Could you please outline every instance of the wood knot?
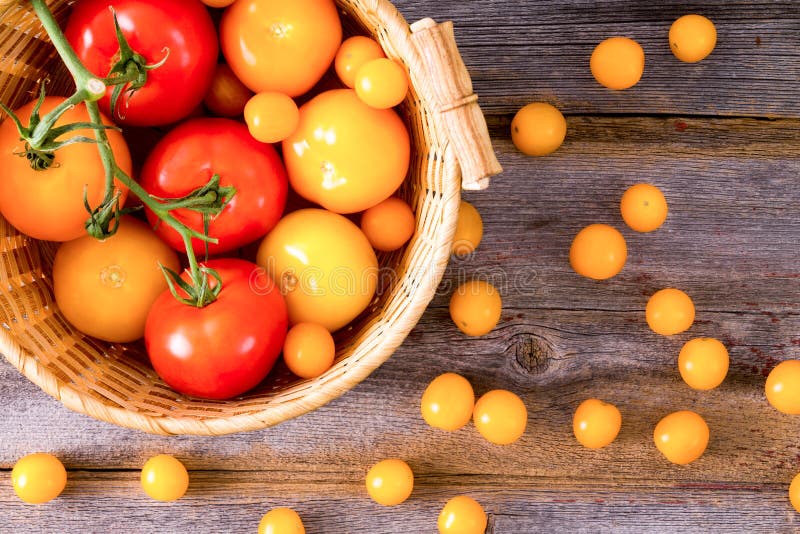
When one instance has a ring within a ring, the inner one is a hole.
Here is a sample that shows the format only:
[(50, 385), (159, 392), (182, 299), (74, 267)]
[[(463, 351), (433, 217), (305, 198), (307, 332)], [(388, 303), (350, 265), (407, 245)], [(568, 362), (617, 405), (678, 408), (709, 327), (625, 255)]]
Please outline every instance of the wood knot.
[(538, 375), (544, 373), (549, 367), (554, 351), (550, 342), (543, 338), (529, 333), (521, 333), (514, 335), (511, 340), (510, 350), (513, 356), (514, 366), (519, 368), (524, 373), (530, 375)]

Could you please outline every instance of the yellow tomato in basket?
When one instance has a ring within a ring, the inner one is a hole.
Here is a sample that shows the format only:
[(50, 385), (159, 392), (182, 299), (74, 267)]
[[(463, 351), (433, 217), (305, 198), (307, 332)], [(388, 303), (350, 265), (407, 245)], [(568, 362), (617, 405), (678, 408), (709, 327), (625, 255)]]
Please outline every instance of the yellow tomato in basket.
[(399, 116), (391, 109), (381, 110), (373, 108), (362, 102), (353, 90), (341, 89), (322, 93), (300, 108), (300, 122), (295, 133), (283, 142), (283, 152), (290, 182), (295, 191), (305, 198), (337, 213), (353, 213), (366, 210), (391, 196), (404, 180), (409, 169), (410, 143), (408, 131)]
[[(357, 226), (343, 216), (321, 209), (303, 209), (286, 215), (265, 238), (259, 247), (257, 261), (273, 279), (285, 296), (290, 322), (294, 324), (304, 322), (317, 323), (332, 332), (341, 328), (358, 316), (371, 302), (377, 287), (378, 263), (374, 252), (367, 238)], [(256, 291), (259, 282), (254, 280)]]

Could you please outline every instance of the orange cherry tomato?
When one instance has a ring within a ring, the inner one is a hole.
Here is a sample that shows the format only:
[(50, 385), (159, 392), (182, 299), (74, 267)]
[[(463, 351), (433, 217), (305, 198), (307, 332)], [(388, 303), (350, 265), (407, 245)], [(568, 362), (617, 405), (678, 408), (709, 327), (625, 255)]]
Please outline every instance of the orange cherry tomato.
[(793, 479), (790, 485), (789, 490), (789, 495), (790, 501), (794, 509), (800, 514), (800, 474), (797, 474)]
[(363, 65), (375, 59), (385, 58), (385, 54), (379, 43), (373, 39), (363, 36), (354, 36), (345, 40), (342, 44), (335, 58), (335, 69), (342, 83), (350, 88), (354, 88), (356, 83), (356, 74)]
[(240, 116), (244, 111), (246, 103), (254, 94), (236, 76), (227, 64), (217, 64), (212, 80), (211, 86), (203, 101), (209, 111), (218, 116), (234, 118)]
[(395, 506), (407, 500), (413, 491), (414, 477), (412, 470), (407, 463), (399, 459), (388, 459), (375, 464), (368, 472), (366, 478), (366, 488), (369, 495), (375, 502), (384, 506)]
[(603, 280), (613, 277), (621, 271), (625, 264), (627, 257), (627, 248), (625, 240), (621, 233), (613, 227), (603, 224), (593, 224), (584, 228), (577, 234), (572, 243), (569, 254), (570, 263), (575, 272), (583, 276), (597, 280)]
[(781, 413), (796, 415), (800, 414), (800, 360), (787, 360), (778, 364), (769, 374), (766, 381), (765, 390), (768, 402)]
[(387, 109), (399, 105), (405, 98), (408, 92), (409, 84), (405, 67), (394, 61), (386, 58), (378, 58), (365, 63), (357, 72), (355, 84), (356, 93), (361, 100), (371, 107), (379, 109)]
[(413, 211), (407, 203), (398, 197), (391, 197), (368, 209), (362, 214), (361, 223), (362, 230), (376, 250), (387, 252), (397, 250), (407, 243), (414, 233), (416, 222)]
[(483, 395), (475, 404), (473, 415), (473, 421), (480, 434), (486, 439), (492, 443), (500, 445), (508, 445), (518, 440), (524, 433), (527, 423), (527, 410), (522, 400), (514, 393), (504, 390), (493, 390)]
[(644, 71), (645, 57), (642, 47), (634, 40), (624, 37), (611, 37), (598, 44), (591, 55), (590, 64), (591, 71), (597, 82), (608, 88), (616, 90), (623, 90), (631, 87), (638, 83)]
[(263, 92), (255, 95), (248, 101), (244, 109), (244, 115), (250, 134), (257, 140), (264, 143), (276, 143), (285, 139), (294, 133), (299, 123), (299, 110), (293, 99), (285, 94), (276, 92)]
[(703, 418), (695, 412), (689, 411), (678, 411), (665, 416), (657, 425), (654, 432), (654, 440), (657, 448), (670, 462), (681, 465), (691, 463), (700, 457), (706, 449), (709, 439), (709, 429)]
[(258, 530), (258, 534), (305, 534), (305, 529), (302, 521), (299, 515), (293, 510), (289, 508), (275, 508), (266, 513), (262, 518), (259, 524)]
[(336, 349), (334, 339), (330, 333), (324, 326), (312, 323), (298, 323), (288, 331), (283, 348), (283, 358), (290, 371), (301, 378), (314, 378), (321, 375), (333, 365)]
[(694, 322), (695, 314), (694, 304), (689, 296), (684, 292), (674, 288), (667, 288), (657, 292), (650, 297), (646, 306), (646, 320), (650, 328), (656, 333), (667, 336), (677, 334), (689, 329)]
[(488, 522), (486, 514), (482, 506), (476, 501), (470, 497), (461, 495), (452, 498), (445, 504), (438, 517), (437, 526), (440, 534), (484, 534)]
[(602, 448), (612, 443), (616, 438), (620, 431), (622, 420), (619, 409), (612, 404), (596, 399), (588, 399), (580, 404), (573, 417), (573, 431), (576, 438), (583, 446), (592, 449)]
[(146, 494), (153, 499), (165, 502), (175, 501), (183, 497), (189, 487), (189, 477), (188, 472), (182, 462), (170, 455), (160, 454), (149, 459), (142, 468), (140, 480), (142, 487)]
[(238, 0), (224, 12), (220, 25), (220, 38), (222, 51), (228, 63), (242, 82), (255, 92), (276, 91), (295, 97), (306, 93), (319, 81), (330, 66), (341, 44), (342, 30), (336, 5), (333, 0)]
[(696, 338), (685, 343), (679, 354), (678, 363), (679, 371), (683, 379), (691, 388), (699, 390), (709, 390), (717, 387), (723, 382), (727, 374), (729, 365), (729, 354), (723, 343), (716, 339), (710, 338)]
[(58, 497), (63, 491), (67, 482), (67, 473), (64, 466), (59, 459), (48, 453), (34, 453), (26, 456), (17, 461), (14, 466), (11, 475), (12, 484), (15, 492), (22, 501), (31, 504), (40, 504), (48, 502)]
[(458, 217), (457, 225), (453, 241), (452, 249), (452, 253), (458, 256), (463, 256), (472, 253), (479, 245), (483, 236), (483, 222), (480, 214), (474, 206), (468, 202), (461, 200)]
[(670, 47), (674, 55), (682, 61), (692, 63), (700, 61), (708, 56), (714, 50), (717, 40), (717, 34), (715, 26), (712, 21), (702, 15), (690, 14), (678, 18), (672, 25), (669, 32), (669, 39)]
[(620, 204), (620, 210), (624, 221), (630, 228), (638, 232), (650, 232), (659, 228), (665, 222), (668, 212), (668, 205), (662, 192), (657, 188), (649, 184), (637, 184), (627, 189), (623, 195)]
[(409, 168), (410, 142), (408, 131), (399, 116), (392, 109), (380, 110), (369, 107), (361, 101), (353, 90), (341, 89), (322, 93), (301, 107), (299, 125), (296, 132), (283, 142), (283, 152), (290, 181), (295, 191), (303, 197), (337, 213), (354, 213), (368, 209), (392, 195), (404, 180)]
[(458, 430), (468, 423), (472, 417), (475, 399), (473, 388), (467, 379), (455, 373), (445, 373), (434, 379), (428, 386), (423, 394), (421, 401), (421, 413), (427, 424), (433, 427), (448, 431)]
[(458, 287), (451, 297), (449, 308), (451, 319), (462, 332), (469, 336), (482, 336), (492, 331), (501, 318), (502, 306), (502, 300), (498, 290), (488, 282), (481, 280), (471, 280)]
[(567, 123), (561, 112), (553, 106), (547, 103), (531, 103), (519, 110), (512, 121), (511, 126), (512, 141), (519, 150), (525, 154), (532, 156), (545, 156), (557, 150), (564, 141), (567, 130)]

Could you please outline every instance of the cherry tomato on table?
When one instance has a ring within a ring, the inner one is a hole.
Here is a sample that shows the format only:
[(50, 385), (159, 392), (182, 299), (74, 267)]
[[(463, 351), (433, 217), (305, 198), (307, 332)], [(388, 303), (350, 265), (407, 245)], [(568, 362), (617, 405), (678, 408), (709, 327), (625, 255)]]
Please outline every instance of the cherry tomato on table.
[(483, 222), (480, 214), (476, 208), (467, 201), (461, 200), (459, 210), (457, 226), (453, 240), (452, 253), (458, 256), (463, 256), (474, 252), (481, 242), (483, 235)]
[(765, 391), (768, 402), (779, 411), (783, 413), (796, 415), (800, 414), (800, 360), (785, 360), (774, 367), (767, 377), (765, 387)]
[(145, 343), (152, 365), (161, 378), (177, 391), (189, 395), (213, 399), (227, 399), (243, 393), (257, 385), (270, 371), (279, 355), (285, 339), (288, 324), (286, 305), (278, 289), (257, 265), (242, 260), (220, 259), (207, 262), (206, 266), (217, 271), (221, 277), (223, 286), (217, 299), (201, 309), (178, 302), (168, 289), (154, 303), (148, 316), (145, 331)]
[(482, 506), (477, 501), (467, 496), (461, 495), (452, 498), (447, 502), (441, 511), (437, 523), (440, 534), (484, 534), (488, 522), (486, 514)]
[(191, 0), (81, 0), (74, 5), (64, 33), (80, 59), (89, 70), (99, 77), (108, 77), (119, 50), (112, 14), (108, 7), (113, 7), (124, 36), (134, 52), (141, 54), (149, 66), (166, 59), (163, 65), (147, 72), (147, 83), (131, 96), (123, 94), (119, 99), (117, 110), (111, 115), (110, 98), (114, 88), (109, 86), (106, 96), (100, 102), (102, 109), (116, 121), (127, 125), (152, 126), (173, 123), (189, 115), (202, 101), (210, 86), (217, 62), (219, 48), (216, 33), (209, 13), (201, 3)]
[(266, 513), (262, 518), (259, 524), (258, 530), (258, 534), (305, 534), (305, 529), (302, 521), (299, 515), (293, 509), (282, 507), (284, 508), (275, 508)]
[(17, 461), (13, 468), (11, 475), (12, 484), (15, 492), (22, 501), (31, 504), (41, 504), (53, 500), (61, 494), (67, 484), (67, 473), (61, 461), (53, 455), (45, 453), (34, 453), (26, 456)]
[(186, 493), (189, 483), (189, 474), (182, 462), (170, 455), (160, 454), (149, 459), (143, 467), (140, 477), (140, 482), (145, 493), (153, 499), (166, 502), (174, 501), (182, 497)]
[(585, 448), (598, 449), (609, 445), (616, 439), (621, 427), (622, 420), (620, 411), (616, 406), (598, 399), (588, 399), (579, 405), (573, 417), (573, 431), (576, 438)]
[(447, 431), (455, 431), (466, 425), (472, 418), (475, 401), (474, 391), (468, 380), (462, 376), (454, 373), (444, 373), (433, 380), (428, 386), (422, 395), (420, 408), (423, 418), (430, 426)]
[(373, 501), (384, 506), (395, 506), (407, 500), (413, 491), (414, 479), (413, 471), (405, 461), (398, 459), (386, 459), (376, 464), (368, 471), (365, 482), (367, 491)]

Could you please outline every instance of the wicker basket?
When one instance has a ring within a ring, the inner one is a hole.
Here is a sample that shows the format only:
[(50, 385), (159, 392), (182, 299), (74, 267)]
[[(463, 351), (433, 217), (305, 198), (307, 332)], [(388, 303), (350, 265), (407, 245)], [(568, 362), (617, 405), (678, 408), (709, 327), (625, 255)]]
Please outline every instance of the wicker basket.
[[(381, 265), (394, 268), (396, 276), (368, 310), (351, 326), (337, 334), (337, 363), (319, 379), (297, 380), (280, 363), (260, 387), (241, 397), (227, 401), (209, 401), (182, 397), (163, 383), (149, 365), (143, 344), (118, 345), (101, 342), (79, 333), (66, 322), (54, 303), (51, 274), (55, 245), (27, 238), (0, 218), (0, 350), (7, 360), (38, 386), (71, 409), (111, 423), (152, 433), (215, 435), (265, 428), (315, 409), (349, 390), (388, 358), (418, 321), (435, 292), (447, 263), (459, 205), (460, 188), (484, 189), (490, 177), (501, 170), (492, 150), (484, 118), (477, 105), (469, 76), (457, 51), (450, 23), (438, 25), (428, 18), (410, 27), (387, 0), (338, 0), (346, 34), (369, 34), (380, 42), (388, 55), (408, 65), (413, 88), (400, 110), (411, 132), (413, 149), (410, 175), (399, 192), (415, 209), (417, 225), (414, 239), (400, 252), (381, 256)], [(0, 99), (13, 108), (31, 99), (41, 79), (50, 78), (50, 93), (70, 94), (73, 85), (26, 1), (0, 0)], [(54, 0), (49, 3), (59, 21), (66, 21), (72, 0)]]

